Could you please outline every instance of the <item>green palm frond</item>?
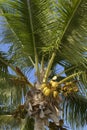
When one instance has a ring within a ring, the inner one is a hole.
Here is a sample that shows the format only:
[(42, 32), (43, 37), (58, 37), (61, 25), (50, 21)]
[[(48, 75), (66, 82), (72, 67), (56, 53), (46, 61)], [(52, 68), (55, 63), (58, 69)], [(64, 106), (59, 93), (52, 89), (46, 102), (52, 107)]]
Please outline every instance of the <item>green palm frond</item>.
[[(66, 1), (62, 1), (64, 0), (60, 1), (59, 0), (60, 5), (59, 10), (61, 18), (60, 16), (61, 23), (60, 24), (64, 23), (65, 22), (65, 18), (67, 18), (65, 29), (66, 30), (62, 29), (65, 31), (61, 31), (62, 33), (61, 42), (59, 50), (57, 55), (55, 59), (56, 63), (58, 63), (65, 67), (68, 66), (73, 66), (75, 65), (80, 66), (80, 69), (85, 68), (86, 68), (87, 64), (86, 66), (87, 60), (87, 53), (86, 55), (87, 49), (86, 39), (87, 31), (86, 32), (87, 24), (87, 18), (85, 17), (87, 13), (86, 12), (86, 2), (85, 0), (83, 1), (77, 0), (75, 1), (73, 0), (69, 2), (68, 0)], [(71, 7), (72, 5), (73, 9)], [(61, 27), (60, 25), (59, 27)]]
[[(87, 48), (86, 40), (87, 30), (86, 32), (87, 28), (86, 30), (87, 26), (87, 19), (86, 15), (87, 15), (86, 5), (87, 1), (85, 0), (81, 1), (81, 0), (78, 1), (78, 0), (74, 1), (73, 1), (71, 5), (75, 4), (74, 3), (74, 2), (79, 3), (76, 6), (76, 7), (71, 16), (71, 19), (68, 21), (70, 21), (68, 27), (67, 25), (66, 31), (63, 36), (62, 39), (61, 49), (60, 54), (65, 60), (74, 65), (75, 63), (75, 65), (82, 64), (84, 66), (85, 66), (84, 63), (86, 64), (87, 62), (87, 54), (86, 56)], [(70, 14), (69, 13), (71, 12), (67, 12), (68, 9), (66, 9), (66, 13)], [(65, 4), (63, 3), (62, 3), (63, 5)]]
[[(2, 70), (3, 66), (5, 69), (6, 66), (6, 68), (8, 73), (3, 76), (7, 76), (8, 75), (9, 76), (8, 68), (9, 66), (11, 70), (12, 69), (15, 73), (16, 76), (17, 74), (20, 78), (21, 79), (21, 78), (26, 81), (24, 81), (27, 85), (27, 82), (30, 86), (34, 87), (33, 86), (27, 79), (27, 78), (23, 73), (18, 67), (14, 67), (11, 63), (11, 60), (5, 59), (7, 58), (2, 57), (2, 54), (0, 58), (1, 66), (1, 71), (4, 75), (5, 72), (3, 68)], [(17, 76), (17, 78), (18, 78), (18, 77)], [(21, 81), (22, 81), (23, 80), (21, 80)], [(5, 67), (4, 67), (4, 66), (5, 66)]]
[(10, 115), (0, 115), (0, 125), (4, 123), (2, 122), (7, 123), (11, 123), (12, 121), (13, 120), (14, 120), (12, 116)]
[[(18, 58), (20, 62), (21, 60), (20, 65), (25, 59), (24, 55), (25, 57), (29, 52), (29, 55), (27, 55), (27, 58), (29, 61), (29, 57), (28, 56), (31, 56), (31, 53), (33, 57), (34, 55), (34, 50), (32, 50), (33, 46), (32, 39), (31, 26), (29, 22), (28, 23), (29, 17), (27, 3), (27, 1), (22, 1), (24, 2), (20, 1), (20, 2), (18, 1), (14, 2), (16, 1), (11, 1), (7, 0), (7, 1), (4, 6), (3, 9), (2, 15), (5, 14), (5, 17), (8, 19), (2, 19), (6, 22), (4, 22), (5, 29), (7, 29), (7, 31), (5, 30), (3, 30), (3, 32), (5, 35), (5, 40), (4, 38), (3, 42), (7, 41), (9, 42), (8, 40), (10, 39), (10, 43), (11, 41), (13, 45), (14, 43), (14, 47), (15, 48), (11, 47), (10, 52), (12, 49), (13, 53), (12, 51), (11, 55), (14, 61), (14, 58), (18, 57)], [(13, 57), (15, 52), (16, 49), (16, 52), (15, 57)], [(10, 6), (9, 10), (8, 11), (8, 6)], [(16, 11), (15, 12), (15, 7), (17, 7)], [(9, 32), (10, 30), (11, 34), (10, 36)], [(16, 65), (17, 61), (17, 59), (15, 63)], [(26, 62), (24, 62), (25, 64), (26, 66)], [(23, 6), (23, 8), (20, 7)], [(17, 21), (14, 20), (18, 19), (17, 20)], [(25, 21), (23, 20), (24, 18), (25, 20)], [(2, 0), (1, 2), (3, 2)], [(7, 3), (8, 1), (8, 5)], [(20, 48), (21, 46), (21, 50)], [(26, 53), (27, 51), (28, 53)], [(23, 52), (23, 56), (22, 54)], [(13, 21), (15, 22), (12, 22)], [(25, 53), (27, 54), (24, 54)]]
[[(83, 63), (83, 65), (86, 61), (85, 56), (83, 60), (84, 53), (86, 52), (86, 46), (87, 48), (86, 41), (86, 37), (85, 37), (87, 33), (86, 30), (86, 20), (87, 22), (86, 13), (86, 8), (85, 4), (86, 2), (85, 0), (82, 2), (81, 0), (63, 1), (44, 1), (26, 1), (28, 0), (22, 1), (17, 1), (19, 0), (13, 1), (7, 0), (7, 2), (2, 0), (0, 3), (3, 3), (3, 8), (2, 8), (5, 18), (7, 19), (8, 25), (13, 33), (14, 37), (15, 36), (18, 49), (19, 50), (21, 56), (21, 51), (25, 57), (26, 54), (28, 58), (30, 55), (31, 57), (34, 61), (35, 48), (41, 58), (41, 50), (46, 53), (57, 50), (60, 50), (59, 53), (58, 55), (61, 56), (71, 63), (74, 64)], [(71, 61), (71, 56), (77, 56), (77, 58), (78, 59), (74, 58)], [(18, 55), (16, 53), (16, 56), (20, 56)], [(60, 49), (59, 48), (59, 43), (60, 45)], [(16, 47), (16, 52), (17, 52), (17, 48)], [(76, 22), (77, 24), (75, 25)]]
[(5, 77), (7, 77), (8, 73), (8, 65), (7, 65), (2, 61), (9, 62), (10, 62), (6, 56), (6, 54), (0, 51), (0, 78)]
[[(11, 115), (0, 115), (0, 127), (1, 125), (3, 129), (3, 126), (6, 127), (8, 126), (9, 130), (10, 128), (9, 127), (16, 129), (17, 128), (21, 128), (22, 124), (23, 122), (24, 124), (24, 121), (16, 119)], [(4, 125), (3, 124), (4, 122)]]
[(87, 111), (86, 113), (87, 107), (87, 98), (84, 96), (78, 95), (80, 94), (77, 94), (70, 96), (65, 99), (64, 104), (64, 118), (71, 123), (71, 126), (75, 126), (75, 124), (78, 128), (79, 127), (82, 125), (83, 127), (86, 123), (87, 125)]
[(7, 80), (3, 79), (2, 80), (1, 82), (0, 80), (0, 103), (1, 105), (5, 104), (3, 105), (8, 105), (9, 104), (10, 105), (15, 104), (16, 107), (16, 102), (20, 100), (20, 104), (21, 103), (22, 93), (21, 87), (20, 87), (16, 85), (10, 84), (12, 83), (9, 84)]

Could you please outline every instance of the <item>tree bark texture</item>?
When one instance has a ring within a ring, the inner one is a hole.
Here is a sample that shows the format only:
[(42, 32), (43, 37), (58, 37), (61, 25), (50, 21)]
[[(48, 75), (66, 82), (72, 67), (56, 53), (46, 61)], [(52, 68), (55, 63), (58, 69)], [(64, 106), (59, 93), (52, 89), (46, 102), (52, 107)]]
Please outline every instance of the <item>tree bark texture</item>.
[(37, 114), (35, 117), (35, 121), (34, 130), (45, 130), (45, 128), (44, 125), (45, 127), (44, 121), (45, 120), (41, 119)]

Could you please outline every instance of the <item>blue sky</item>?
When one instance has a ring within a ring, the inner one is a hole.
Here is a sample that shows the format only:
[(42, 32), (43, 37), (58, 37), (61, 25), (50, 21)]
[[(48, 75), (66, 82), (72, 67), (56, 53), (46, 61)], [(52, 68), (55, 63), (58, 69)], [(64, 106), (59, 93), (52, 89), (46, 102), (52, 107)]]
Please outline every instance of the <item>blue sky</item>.
[(8, 52), (9, 46), (8, 48), (8, 44), (2, 45), (4, 44), (0, 44), (0, 51), (3, 51)]

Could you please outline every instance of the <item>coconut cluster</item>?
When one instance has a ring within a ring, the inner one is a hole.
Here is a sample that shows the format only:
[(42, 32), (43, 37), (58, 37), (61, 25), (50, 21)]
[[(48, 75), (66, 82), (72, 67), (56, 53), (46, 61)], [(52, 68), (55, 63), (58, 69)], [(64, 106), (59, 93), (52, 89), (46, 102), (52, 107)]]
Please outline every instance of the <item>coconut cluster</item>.
[(59, 84), (59, 82), (51, 80), (51, 81), (47, 83), (43, 83), (41, 86), (41, 90), (44, 95), (47, 96), (52, 96), (54, 98), (58, 97), (59, 94), (61, 94), (65, 96), (69, 96), (67, 95), (72, 94), (78, 92), (78, 88), (76, 84), (76, 83), (73, 82), (73, 81), (62, 83), (64, 84)]

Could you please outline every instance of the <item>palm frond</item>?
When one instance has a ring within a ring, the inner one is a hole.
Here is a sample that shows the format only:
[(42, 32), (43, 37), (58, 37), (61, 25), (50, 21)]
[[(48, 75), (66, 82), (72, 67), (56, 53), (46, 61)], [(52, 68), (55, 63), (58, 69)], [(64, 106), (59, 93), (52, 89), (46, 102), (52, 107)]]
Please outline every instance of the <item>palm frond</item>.
[[(71, 64), (74, 65), (74, 64), (76, 65), (80, 64), (84, 66), (85, 67), (86, 67), (87, 59), (87, 54), (86, 56), (87, 48), (86, 40), (87, 30), (86, 32), (87, 24), (87, 19), (86, 15), (87, 15), (86, 5), (87, 1), (85, 0), (81, 1), (83, 0), (76, 0), (76, 1), (72, 1), (71, 4), (73, 7), (74, 2), (78, 3), (79, 2), (79, 4), (78, 4), (77, 5), (70, 20), (71, 20), (68, 27), (67, 28), (65, 33), (62, 38), (62, 39), (61, 43), (62, 42), (60, 51), (60, 55), (67, 61)], [(68, 10), (67, 8), (66, 11), (68, 11)], [(63, 5), (65, 4), (63, 3), (62, 3)], [(70, 12), (66, 12), (68, 13)]]
[[(58, 23), (60, 23), (59, 26), (59, 32), (61, 32), (60, 38), (61, 36), (61, 42), (58, 53), (56, 55), (55, 62), (53, 63), (58, 63), (63, 66), (65, 67), (68, 66), (73, 66), (75, 65), (80, 66), (80, 69), (85, 68), (87, 68), (87, 53), (86, 55), (87, 50), (86, 37), (87, 33), (86, 29), (87, 27), (86, 8), (86, 1), (73, 1), (75, 0), (69, 1), (63, 1), (63, 0), (58, 2), (59, 6), (58, 5), (59, 13), (60, 19)], [(63, 24), (65, 25), (63, 29), (62, 31)], [(82, 66), (84, 67), (81, 67)]]
[(4, 123), (3, 122), (7, 124), (7, 123), (11, 123), (12, 121), (13, 120), (14, 120), (12, 116), (10, 115), (0, 115), (0, 125)]
[(2, 61), (8, 62), (12, 62), (9, 60), (8, 59), (6, 56), (6, 54), (1, 51), (0, 52), (0, 78), (7, 77), (8, 73), (8, 65), (7, 65)]
[[(0, 115), (0, 125), (3, 129), (4, 128), (6, 127), (10, 129), (11, 128), (18, 129), (16, 128), (21, 128), (23, 122), (24, 124), (24, 122), (25, 121), (16, 119), (11, 115)], [(4, 122), (4, 126), (3, 124)]]
[[(59, 54), (63, 56), (63, 57), (71, 63), (73, 62), (74, 63), (81, 62), (81, 58), (83, 63), (84, 63), (85, 59), (84, 57), (84, 60), (82, 59), (83, 55), (83, 53), (85, 53), (87, 45), (83, 43), (82, 39), (85, 40), (86, 40), (85, 35), (86, 37), (86, 13), (87, 15), (84, 5), (86, 2), (87, 1), (82, 1), (84, 2), (78, 0), (74, 1), (75, 0), (69, 1), (51, 1), (49, 2), (48, 0), (46, 1), (33, 1), (27, 2), (27, 0), (23, 1), (17, 1), (19, 0), (13, 1), (7, 0), (7, 2), (2, 0), (1, 3), (3, 3), (3, 10), (5, 18), (7, 18), (7, 21), (10, 27), (10, 28), (17, 39), (15, 39), (19, 42), (20, 42), (18, 51), (21, 49), (21, 52), (27, 53), (24, 55), (31, 56), (33, 59), (34, 53), (34, 43), (37, 51), (38, 49), (38, 54), (41, 55), (41, 49), (46, 53), (48, 53), (52, 51), (53, 50), (59, 50), (59, 44), (61, 44), (60, 52)], [(73, 30), (77, 29), (76, 28), (76, 26), (74, 26), (75, 21), (78, 21), (78, 30), (74, 32)], [(77, 55), (78, 58), (76, 60), (76, 58), (72, 60), (70, 59), (73, 54)], [(79, 13), (79, 10), (84, 12), (84, 15), (81, 14), (83, 13)], [(84, 32), (82, 36), (81, 36), (80, 32)], [(73, 44), (70, 42), (74, 41), (74, 43)], [(71, 37), (73, 38), (71, 41)], [(31, 41), (34, 40), (34, 42)], [(9, 6), (9, 10), (8, 8)], [(32, 29), (33, 27), (33, 31)], [(67, 47), (68, 45), (68, 49)]]
[[(23, 63), (23, 62), (25, 59), (25, 58), (27, 54), (27, 59), (28, 59), (27, 62), (29, 63), (31, 62), (28, 62), (29, 59), (28, 56), (31, 56), (31, 53), (33, 57), (34, 55), (34, 50), (32, 50), (33, 46), (32, 41), (32, 36), (30, 23), (28, 22), (29, 18), (28, 9), (27, 0), (25, 1), (20, 1), (20, 2), (16, 0), (17, 1), (13, 1), (7, 0), (5, 4), (3, 1), (0, 2), (3, 3), (4, 3), (3, 6), (3, 10), (2, 15), (4, 15), (5, 16), (4, 21), (5, 21), (4, 23), (5, 29), (7, 28), (7, 31), (5, 30), (4, 29), (3, 32), (5, 35), (3, 39), (3, 44), (7, 40), (11, 39), (10, 43), (15, 44), (11, 47), (10, 51), (12, 52), (11, 55), (14, 61), (14, 58), (15, 58), (18, 57), (19, 61)], [(9, 34), (9, 30), (10, 31), (12, 35)], [(8, 11), (8, 7), (10, 7), (9, 9)], [(15, 54), (15, 50), (16, 50), (16, 54)], [(17, 62), (16, 60), (15, 65)], [(14, 53), (15, 55), (15, 57), (14, 57)], [(27, 63), (25, 62), (24, 62), (25, 64)], [(14, 9), (17, 8), (16, 10)], [(25, 18), (25, 22), (24, 20)], [(23, 56), (22, 54), (23, 52)]]
[[(0, 81), (0, 104), (3, 105), (8, 105), (9, 103), (9, 106), (13, 104), (17, 105), (16, 104), (16, 101), (19, 100), (21, 100), (22, 96), (21, 89), (22, 88), (18, 87), (19, 89), (19, 93), (16, 92), (18, 91), (17, 87), (14, 87), (14, 85), (10, 84), (4, 79), (5, 80)], [(17, 99), (17, 95), (21, 96), (19, 97), (21, 98)], [(21, 102), (20, 101), (20, 103), (21, 103)]]
[[(1, 63), (3, 63), (6, 67), (10, 67), (15, 73), (16, 74), (21, 77), (21, 78), (25, 80), (25, 82), (29, 84), (29, 85), (33, 87), (33, 86), (27, 79), (27, 78), (23, 73), (18, 67), (14, 67), (10, 62), (10, 60), (5, 61), (7, 60), (2, 57), (0, 59)], [(3, 67), (2, 65), (1, 67)], [(3, 72), (4, 72), (4, 71), (3, 70)], [(21, 81), (22, 81), (22, 80), (21, 79)]]
[(78, 95), (80, 94), (77, 94), (70, 96), (66, 98), (64, 102), (64, 107), (63, 105), (64, 109), (64, 118), (71, 123), (71, 126), (75, 126), (76, 125), (78, 127), (82, 126), (80, 125), (85, 126), (83, 125), (87, 124), (87, 98), (84, 96)]

